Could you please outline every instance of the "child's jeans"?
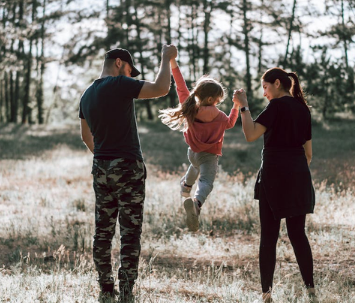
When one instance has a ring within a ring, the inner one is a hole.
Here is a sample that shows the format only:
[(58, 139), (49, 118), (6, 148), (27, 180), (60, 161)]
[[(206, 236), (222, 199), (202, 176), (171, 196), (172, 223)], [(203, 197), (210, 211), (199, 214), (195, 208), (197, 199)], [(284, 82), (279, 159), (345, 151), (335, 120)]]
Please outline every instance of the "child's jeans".
[(217, 173), (218, 165), (218, 155), (205, 152), (196, 153), (191, 150), (191, 148), (188, 148), (188, 158), (191, 164), (188, 169), (185, 176), (185, 183), (192, 186), (195, 182), (199, 175), (200, 175), (197, 185), (196, 191), (194, 197), (203, 204), (213, 188), (213, 183)]

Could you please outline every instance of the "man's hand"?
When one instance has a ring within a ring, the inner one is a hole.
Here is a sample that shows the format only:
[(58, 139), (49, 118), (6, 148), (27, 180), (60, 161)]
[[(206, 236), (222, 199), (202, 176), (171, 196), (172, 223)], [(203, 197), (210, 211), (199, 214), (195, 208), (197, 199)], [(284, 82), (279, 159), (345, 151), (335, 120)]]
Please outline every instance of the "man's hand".
[(169, 62), (177, 57), (177, 48), (173, 45), (164, 45), (162, 49), (162, 56), (161, 65), (155, 82), (151, 82), (145, 81), (145, 82), (138, 96), (138, 99), (145, 99), (156, 98), (168, 94), (169, 92), (171, 81), (171, 76)]
[(173, 45), (164, 45), (162, 49), (162, 57), (164, 57), (168, 59), (168, 60), (175, 59), (177, 56), (177, 48)]

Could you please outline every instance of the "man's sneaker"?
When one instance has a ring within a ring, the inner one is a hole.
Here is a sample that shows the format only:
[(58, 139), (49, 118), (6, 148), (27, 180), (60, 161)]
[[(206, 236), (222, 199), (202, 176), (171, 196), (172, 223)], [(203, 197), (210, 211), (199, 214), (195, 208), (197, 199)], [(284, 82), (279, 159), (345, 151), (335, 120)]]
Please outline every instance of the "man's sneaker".
[(186, 186), (185, 183), (185, 176), (183, 176), (180, 182), (180, 192), (181, 196), (186, 197), (190, 197), (190, 194), (192, 187)]
[(198, 230), (199, 228), (199, 221), (198, 217), (200, 214), (200, 208), (197, 201), (190, 198), (189, 198), (184, 201), (184, 206), (187, 216), (186, 222), (189, 229), (189, 230), (194, 232)]
[(133, 303), (135, 302), (135, 298), (132, 291), (133, 289), (134, 283), (124, 283), (121, 281), (120, 280), (119, 290), (120, 288), (119, 297), (119, 303)]
[(114, 289), (114, 285), (113, 283), (111, 284), (104, 284), (100, 285), (100, 289), (99, 300), (97, 300), (101, 303), (112, 303), (116, 302), (116, 295), (118, 295), (118, 292)]
[(99, 295), (99, 300), (97, 300), (101, 303), (116, 303), (116, 296), (118, 293), (114, 290), (113, 292), (105, 291), (101, 291)]

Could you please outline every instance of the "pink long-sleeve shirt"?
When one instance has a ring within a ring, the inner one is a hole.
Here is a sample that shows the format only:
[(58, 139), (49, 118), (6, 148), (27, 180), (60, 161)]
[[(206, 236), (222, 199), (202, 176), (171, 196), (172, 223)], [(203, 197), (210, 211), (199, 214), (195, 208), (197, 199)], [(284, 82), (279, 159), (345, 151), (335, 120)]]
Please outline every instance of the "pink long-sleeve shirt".
[[(235, 124), (238, 117), (238, 109), (231, 109), (230, 115), (228, 116), (222, 111), (221, 111), (215, 106), (200, 106), (194, 122), (190, 125), (189, 123), (188, 130), (184, 132), (185, 141), (194, 152), (206, 152), (222, 156), (222, 148), (225, 130), (234, 127)], [(190, 94), (183, 77), (178, 66), (172, 69), (173, 76), (176, 83), (177, 91), (180, 103), (184, 102)]]

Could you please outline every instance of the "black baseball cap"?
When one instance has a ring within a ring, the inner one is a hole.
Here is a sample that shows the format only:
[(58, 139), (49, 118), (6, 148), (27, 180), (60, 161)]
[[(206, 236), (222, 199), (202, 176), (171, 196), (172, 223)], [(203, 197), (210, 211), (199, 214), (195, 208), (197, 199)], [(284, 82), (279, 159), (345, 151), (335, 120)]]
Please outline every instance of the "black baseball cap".
[(134, 65), (132, 57), (128, 50), (120, 48), (116, 48), (116, 49), (109, 50), (105, 55), (105, 59), (115, 59), (119, 58), (124, 61), (130, 64), (130, 65), (132, 69), (131, 76), (134, 77), (138, 76), (140, 73), (136, 68)]

